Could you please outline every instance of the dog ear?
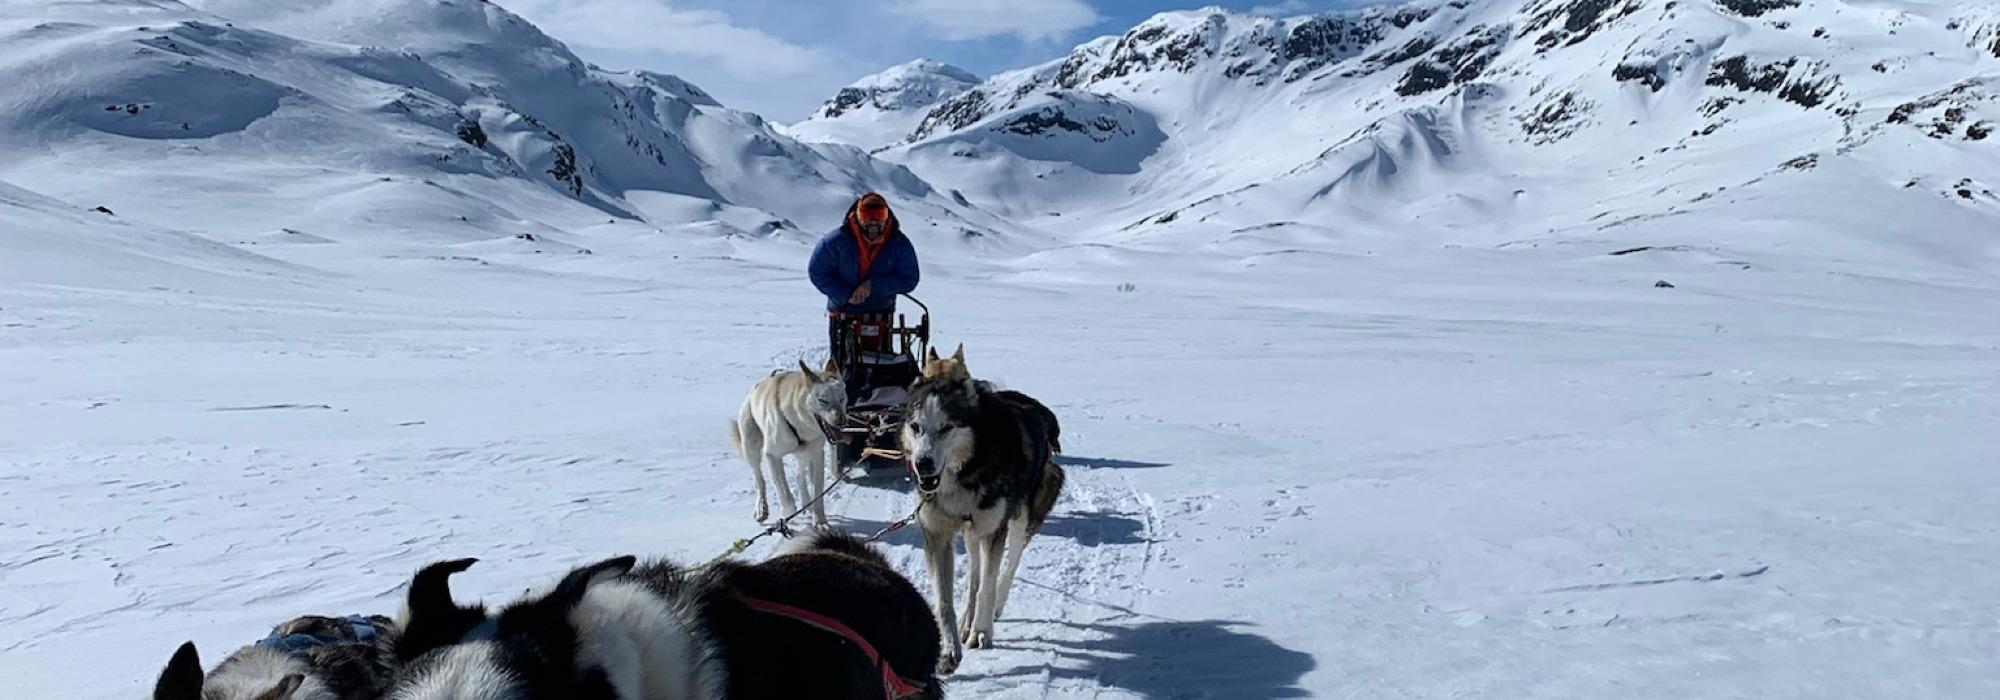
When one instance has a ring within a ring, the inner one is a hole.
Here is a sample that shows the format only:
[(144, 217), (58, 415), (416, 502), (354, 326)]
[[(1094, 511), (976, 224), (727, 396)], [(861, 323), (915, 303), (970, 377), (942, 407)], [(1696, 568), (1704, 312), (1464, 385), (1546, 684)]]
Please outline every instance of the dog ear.
[(204, 683), (204, 676), (195, 642), (188, 641), (178, 648), (158, 678), (153, 694), (154, 700), (201, 700)]
[(955, 351), (951, 358), (956, 363), (963, 365), (965, 361), (964, 350), (963, 344), (959, 343), (956, 347)]
[(590, 587), (629, 573), (638, 564), (635, 556), (625, 555), (573, 570), (557, 585), (555, 589), (543, 602), (556, 605), (566, 610), (580, 604)]
[(413, 578), (408, 590), (401, 637), (396, 646), (396, 655), (399, 661), (408, 662), (432, 650), (458, 643), (471, 630), (484, 622), (487, 616), (484, 606), (461, 606), (455, 602), (449, 588), (449, 576), (464, 571), (479, 560), (468, 558), (434, 563), (419, 570)]
[(838, 374), (841, 370), (836, 358), (829, 357), (825, 363), (821, 371), (824, 374)]

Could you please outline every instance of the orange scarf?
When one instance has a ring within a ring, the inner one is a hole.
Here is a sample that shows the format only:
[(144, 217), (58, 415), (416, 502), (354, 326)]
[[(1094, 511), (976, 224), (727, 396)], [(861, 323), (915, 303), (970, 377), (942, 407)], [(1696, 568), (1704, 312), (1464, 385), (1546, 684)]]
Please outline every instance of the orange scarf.
[(850, 232), (856, 240), (860, 259), (860, 278), (865, 281), (868, 276), (874, 262), (888, 241), (892, 231), (885, 230), (879, 242), (870, 244), (857, 221), (850, 221)]

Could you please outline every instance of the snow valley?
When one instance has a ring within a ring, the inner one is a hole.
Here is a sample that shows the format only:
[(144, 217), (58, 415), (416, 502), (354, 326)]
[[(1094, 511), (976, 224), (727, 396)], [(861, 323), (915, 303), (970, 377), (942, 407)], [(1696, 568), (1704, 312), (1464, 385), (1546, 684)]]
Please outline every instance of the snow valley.
[[(2000, 204), (1999, 15), (1989, 3), (1807, 0), (1457, 0), (1278, 18), (1209, 10), (1167, 12), (1047, 63), (984, 77), (925, 60), (858, 81), (801, 124), (771, 124), (669, 74), (601, 69), (502, 7), (475, 0), (324, 0), (306, 3), (102, 1), (0, 3), (0, 386), (0, 673), (14, 696), (104, 698), (141, 695), (179, 642), (228, 649), (297, 614), (393, 613), (411, 571), (438, 558), (481, 557), (456, 583), (465, 599), (505, 600), (577, 563), (627, 552), (701, 562), (751, 532), (752, 481), (725, 438), (743, 391), (771, 370), (823, 351), (824, 315), (802, 268), (809, 247), (861, 190), (887, 193), (919, 249), (939, 342), (965, 345), (972, 372), (1044, 399), (1061, 418), (1071, 487), (1026, 558), (995, 649), (970, 653), (948, 690), (972, 697), (1986, 698), (2000, 695), (2000, 521), (1992, 424), (2000, 412)], [(908, 512), (911, 495), (888, 484), (841, 486), (828, 508), (837, 526), (869, 533)], [(917, 535), (897, 531), (883, 548), (912, 580), (924, 580)]]

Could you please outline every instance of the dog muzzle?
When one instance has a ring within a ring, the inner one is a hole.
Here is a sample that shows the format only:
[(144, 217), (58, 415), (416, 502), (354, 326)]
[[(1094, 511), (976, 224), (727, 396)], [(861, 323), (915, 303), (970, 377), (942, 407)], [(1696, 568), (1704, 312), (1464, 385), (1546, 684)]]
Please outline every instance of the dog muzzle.
[(935, 492), (941, 485), (942, 475), (938, 469), (933, 461), (925, 460), (920, 463), (918, 460), (912, 459), (907, 462), (913, 478), (920, 492), (925, 493)]
[(821, 417), (818, 421), (823, 433), (830, 442), (843, 445), (849, 442), (850, 438), (848, 434), (839, 426), (828, 422)]

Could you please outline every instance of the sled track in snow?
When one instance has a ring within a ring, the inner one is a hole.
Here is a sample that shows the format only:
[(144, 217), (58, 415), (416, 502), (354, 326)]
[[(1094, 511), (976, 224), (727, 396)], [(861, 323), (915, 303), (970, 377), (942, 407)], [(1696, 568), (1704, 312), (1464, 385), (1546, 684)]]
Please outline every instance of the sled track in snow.
[[(1146, 577), (1158, 557), (1157, 518), (1151, 496), (1134, 488), (1129, 477), (1114, 471), (1071, 466), (1067, 490), (1040, 534), (1029, 543), (1007, 609), (995, 625), (996, 648), (967, 651), (964, 663), (950, 681), (950, 691), (986, 697), (1097, 697), (1107, 689), (1088, 668), (1101, 653), (1090, 648), (1120, 622), (1147, 615), (1136, 610), (1146, 593)], [(908, 514), (914, 495), (904, 491), (863, 487), (839, 498), (828, 512), (838, 526), (866, 534)], [(922, 553), (922, 533), (914, 525), (890, 534), (882, 540), (892, 562), (931, 600), (933, 594)], [(955, 568), (960, 609), (966, 588), (963, 551)]]

